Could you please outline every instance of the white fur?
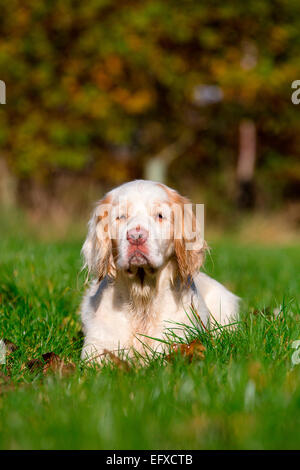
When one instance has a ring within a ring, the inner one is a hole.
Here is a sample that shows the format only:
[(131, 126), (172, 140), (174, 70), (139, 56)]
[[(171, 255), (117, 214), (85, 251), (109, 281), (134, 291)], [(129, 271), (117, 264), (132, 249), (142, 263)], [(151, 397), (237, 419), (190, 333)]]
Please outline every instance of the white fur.
[[(147, 338), (147, 336), (163, 339), (167, 328), (174, 328), (177, 335), (184, 337), (184, 329), (174, 323), (189, 324), (188, 314), (191, 316), (191, 304), (207, 328), (215, 319), (221, 326), (236, 320), (238, 312), (238, 298), (215, 280), (197, 270), (190, 275), (189, 282), (184, 282), (180, 275), (173, 240), (164, 235), (171, 230), (172, 222), (165, 203), (170, 203), (173, 194), (179, 196), (175, 191), (162, 185), (149, 181), (138, 180), (123, 185), (107, 194), (105, 199), (112, 208), (108, 216), (99, 222), (99, 204), (96, 208), (89, 223), (89, 232), (83, 247), (84, 263), (95, 277), (84, 296), (81, 307), (81, 314), (85, 336), (82, 354), (82, 358), (93, 358), (100, 361), (105, 350), (114, 351), (124, 350), (128, 354), (132, 353), (133, 348), (143, 354), (147, 345), (159, 351), (163, 350), (163, 343)], [(129, 242), (126, 237), (127, 231), (140, 225), (151, 233), (145, 245), (147, 264), (132, 265), (129, 256)], [(117, 225), (119, 230), (113, 246), (109, 239), (116, 230)], [(163, 211), (164, 219), (160, 220), (155, 211)]]

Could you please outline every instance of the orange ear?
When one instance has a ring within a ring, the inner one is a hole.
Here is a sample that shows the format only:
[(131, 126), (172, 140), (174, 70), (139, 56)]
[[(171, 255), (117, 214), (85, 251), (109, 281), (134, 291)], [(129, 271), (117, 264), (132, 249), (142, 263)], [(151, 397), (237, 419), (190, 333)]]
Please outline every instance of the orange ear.
[(88, 224), (89, 226), (87, 237), (82, 248), (82, 252), (85, 262), (84, 267), (87, 267), (89, 272), (96, 276), (101, 280), (108, 274), (112, 278), (115, 274), (115, 266), (112, 254), (112, 245), (109, 228), (110, 199), (106, 197), (102, 200), (98, 202), (90, 220)]
[(174, 224), (174, 248), (178, 265), (179, 272), (183, 280), (186, 281), (201, 268), (204, 262), (207, 245), (205, 241), (201, 239), (201, 227), (197, 227), (197, 221), (192, 209), (192, 203), (186, 198), (181, 196), (175, 191), (168, 188), (169, 198), (172, 206), (172, 210), (175, 217)]
[(180, 275), (183, 280), (186, 281), (199, 271), (204, 262), (205, 256), (205, 251), (207, 248), (206, 242), (204, 242), (203, 247), (198, 250), (186, 250), (186, 242), (184, 239), (178, 240), (174, 239), (174, 247), (178, 265)]

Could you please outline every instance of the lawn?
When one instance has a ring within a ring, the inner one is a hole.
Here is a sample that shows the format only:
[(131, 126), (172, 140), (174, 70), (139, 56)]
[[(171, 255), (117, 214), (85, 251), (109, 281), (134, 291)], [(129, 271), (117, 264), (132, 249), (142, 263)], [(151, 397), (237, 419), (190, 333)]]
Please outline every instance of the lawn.
[[(212, 250), (205, 266), (206, 272), (222, 282), (243, 298), (240, 322), (234, 332), (224, 328), (218, 336), (213, 337), (206, 332), (198, 331), (198, 337), (206, 349), (204, 359), (195, 358), (190, 362), (179, 354), (170, 363), (158, 358), (145, 367), (127, 369), (117, 365), (108, 365), (101, 370), (87, 367), (80, 362), (82, 339), (77, 312), (84, 286), (85, 274), (80, 272), (80, 240), (47, 242), (21, 234), (13, 237), (4, 229), (0, 242), (0, 336), (14, 343), (19, 348), (9, 355), (6, 365), (0, 366), (0, 449), (283, 449), (300, 448), (300, 364), (292, 365), (292, 341), (300, 339), (300, 314), (297, 296), (299, 289), (300, 246), (264, 246), (250, 245), (231, 239), (210, 243)], [(76, 369), (68, 374), (43, 373), (41, 368), (28, 368), (27, 362), (51, 351), (76, 365)]]

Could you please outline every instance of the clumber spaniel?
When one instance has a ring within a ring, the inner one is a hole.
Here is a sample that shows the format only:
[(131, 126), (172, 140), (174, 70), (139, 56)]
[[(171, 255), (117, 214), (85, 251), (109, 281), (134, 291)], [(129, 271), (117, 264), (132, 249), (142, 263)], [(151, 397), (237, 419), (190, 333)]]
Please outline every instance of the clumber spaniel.
[(190, 324), (191, 307), (206, 328), (215, 321), (222, 325), (228, 324), (236, 319), (238, 310), (238, 298), (215, 280), (199, 271), (204, 259), (206, 245), (202, 237), (200, 225), (192, 210), (189, 200), (181, 196), (174, 190), (162, 184), (143, 180), (138, 180), (121, 185), (111, 191), (97, 204), (90, 220), (88, 234), (82, 249), (85, 265), (94, 278), (84, 296), (81, 308), (81, 314), (85, 338), (81, 358), (93, 358), (100, 361), (105, 351), (125, 351), (130, 355), (135, 350), (143, 354), (146, 346), (162, 352), (164, 343), (150, 338), (164, 339), (164, 329), (174, 327), (177, 335), (184, 338), (185, 329), (177, 324)]

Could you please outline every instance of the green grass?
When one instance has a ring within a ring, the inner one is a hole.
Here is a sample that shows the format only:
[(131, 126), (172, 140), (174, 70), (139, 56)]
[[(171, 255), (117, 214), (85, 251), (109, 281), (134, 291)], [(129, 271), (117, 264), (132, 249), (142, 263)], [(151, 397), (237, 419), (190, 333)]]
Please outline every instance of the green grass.
[[(158, 358), (147, 367), (125, 371), (107, 364), (101, 371), (83, 366), (80, 362), (82, 340), (77, 312), (83, 289), (84, 273), (80, 274), (80, 241), (43, 243), (32, 237), (20, 236), (14, 239), (5, 230), (0, 243), (1, 262), (0, 275), (0, 336), (17, 344), (19, 348), (0, 369), (4, 373), (9, 373), (14, 387), (0, 385), (0, 449), (283, 449), (300, 448), (300, 365), (292, 365), (292, 341), (300, 339), (299, 306), (296, 298), (299, 288), (300, 246), (275, 247), (247, 245), (231, 240), (213, 243), (211, 257), (207, 258), (206, 271), (243, 298), (241, 321), (234, 332), (225, 329), (212, 341), (209, 335), (199, 331), (198, 336), (206, 348), (206, 359), (188, 363), (180, 356), (172, 363), (163, 364)], [(27, 361), (49, 351), (53, 351), (78, 365), (75, 373), (65, 377), (32, 372), (22, 367)], [(273, 309), (282, 305), (282, 311), (276, 318), (273, 314)]]

